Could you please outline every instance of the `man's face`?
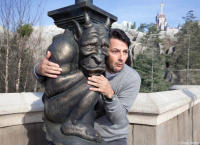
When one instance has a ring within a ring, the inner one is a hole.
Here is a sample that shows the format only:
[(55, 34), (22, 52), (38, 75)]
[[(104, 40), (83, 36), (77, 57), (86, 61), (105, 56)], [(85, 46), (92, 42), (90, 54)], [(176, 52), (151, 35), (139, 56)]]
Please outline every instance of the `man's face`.
[(110, 47), (108, 49), (108, 57), (106, 61), (106, 70), (111, 73), (115, 73), (121, 71), (128, 57), (128, 48), (127, 44), (120, 40), (113, 38), (111, 38), (110, 41)]

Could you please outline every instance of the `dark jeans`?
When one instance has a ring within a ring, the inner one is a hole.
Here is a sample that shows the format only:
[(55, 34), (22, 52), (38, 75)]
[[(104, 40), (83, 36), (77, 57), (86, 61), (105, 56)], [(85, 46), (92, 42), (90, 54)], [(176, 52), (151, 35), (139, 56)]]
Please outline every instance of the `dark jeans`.
[(47, 142), (49, 143), (46, 145), (55, 145), (51, 142)]
[[(126, 138), (122, 138), (120, 139), (115, 140), (107, 142), (106, 141), (107, 145), (127, 145), (127, 141)], [(49, 142), (48, 145), (55, 145), (51, 142)]]
[(107, 142), (107, 145), (127, 145), (127, 139), (126, 138), (122, 138), (120, 139), (119, 139)]

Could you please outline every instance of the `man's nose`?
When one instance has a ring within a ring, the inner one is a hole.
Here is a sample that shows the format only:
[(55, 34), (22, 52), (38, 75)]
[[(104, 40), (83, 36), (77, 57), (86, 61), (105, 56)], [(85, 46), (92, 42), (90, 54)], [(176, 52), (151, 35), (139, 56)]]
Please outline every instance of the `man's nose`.
[(123, 53), (121, 52), (120, 51), (118, 59), (121, 61), (123, 61), (124, 57), (125, 57)]

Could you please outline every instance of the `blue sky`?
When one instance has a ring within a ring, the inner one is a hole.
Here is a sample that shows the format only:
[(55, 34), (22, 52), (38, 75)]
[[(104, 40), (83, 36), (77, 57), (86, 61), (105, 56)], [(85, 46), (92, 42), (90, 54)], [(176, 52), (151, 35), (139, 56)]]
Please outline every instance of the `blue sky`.
[[(138, 27), (140, 23), (155, 23), (155, 18), (156, 14), (160, 12), (160, 4), (163, 0), (93, 0), (95, 5), (109, 12), (118, 17), (118, 23), (120, 23), (123, 21), (137, 22), (136, 23)], [(174, 27), (175, 27), (179, 24), (183, 24), (184, 21), (183, 21), (182, 17), (186, 15), (186, 13), (190, 10), (194, 10), (194, 15), (198, 18), (196, 19), (200, 20), (200, 0), (164, 0), (165, 5), (164, 10), (164, 12), (168, 21), (169, 26)], [(44, 20), (40, 23), (43, 25), (50, 25), (54, 24), (52, 19), (47, 16), (47, 12), (53, 10), (63, 7), (71, 5), (75, 3), (75, 0), (46, 0), (44, 6), (45, 4), (43, 19)]]

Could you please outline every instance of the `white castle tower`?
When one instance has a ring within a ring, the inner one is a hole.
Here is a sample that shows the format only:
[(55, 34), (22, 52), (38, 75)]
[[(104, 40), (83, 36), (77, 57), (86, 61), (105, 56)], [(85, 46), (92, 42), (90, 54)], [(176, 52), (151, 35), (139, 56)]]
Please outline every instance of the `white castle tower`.
[(157, 28), (162, 31), (166, 31), (167, 29), (167, 23), (168, 25), (166, 18), (164, 14), (164, 0), (163, 0), (160, 6), (160, 14), (157, 14), (156, 19)]

